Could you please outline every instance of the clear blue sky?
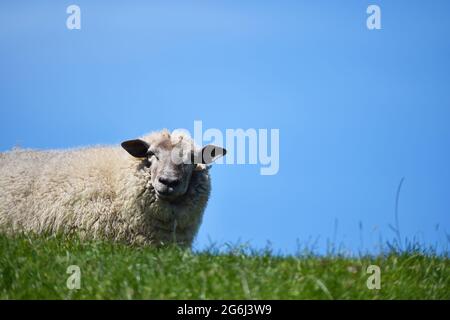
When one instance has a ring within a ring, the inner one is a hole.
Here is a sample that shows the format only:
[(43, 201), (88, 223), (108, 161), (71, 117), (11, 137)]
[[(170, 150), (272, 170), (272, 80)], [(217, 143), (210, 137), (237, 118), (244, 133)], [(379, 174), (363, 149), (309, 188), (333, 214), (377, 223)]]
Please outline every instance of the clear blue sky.
[[(280, 172), (274, 176), (259, 176), (259, 167), (253, 165), (217, 166), (212, 169), (213, 191), (196, 246), (203, 249), (211, 240), (218, 243), (248, 241), (256, 247), (263, 247), (269, 240), (275, 250), (293, 253), (298, 243), (310, 244), (317, 239), (317, 250), (325, 251), (327, 238), (342, 243), (350, 250), (375, 249), (380, 237), (386, 240), (395, 236), (388, 226), (394, 222), (395, 191), (401, 178), (406, 177), (400, 200), (400, 223), (402, 235), (432, 245), (448, 245), (445, 234), (450, 232), (450, 34), (450, 1), (341, 1), (170, 1), (18, 1), (0, 1), (0, 152), (17, 145), (34, 148), (62, 148), (93, 144), (112, 144), (162, 128), (193, 128), (193, 120), (202, 120), (205, 128), (280, 128)], [(366, 7), (377, 3), (382, 9), (382, 30), (369, 31), (366, 27)], [(71, 3), (81, 6), (81, 30), (67, 30), (66, 9)]]

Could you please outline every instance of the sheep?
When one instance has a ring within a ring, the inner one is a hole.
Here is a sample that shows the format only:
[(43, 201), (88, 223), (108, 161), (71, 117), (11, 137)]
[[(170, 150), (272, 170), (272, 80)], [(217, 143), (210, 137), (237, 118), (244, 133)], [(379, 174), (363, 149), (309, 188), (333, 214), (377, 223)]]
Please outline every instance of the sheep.
[(124, 242), (130, 244), (138, 244), (160, 246), (173, 243), (180, 246), (190, 248), (200, 226), (211, 188), (209, 169), (212, 162), (226, 154), (225, 149), (212, 145), (199, 149), (188, 135), (181, 133), (170, 133), (167, 129), (151, 133), (139, 139), (124, 141), (120, 146), (100, 146), (63, 150), (38, 151), (23, 149), (16, 149), (0, 154), (0, 228), (6, 232), (29, 232), (51, 234), (76, 234), (83, 238), (102, 239)]

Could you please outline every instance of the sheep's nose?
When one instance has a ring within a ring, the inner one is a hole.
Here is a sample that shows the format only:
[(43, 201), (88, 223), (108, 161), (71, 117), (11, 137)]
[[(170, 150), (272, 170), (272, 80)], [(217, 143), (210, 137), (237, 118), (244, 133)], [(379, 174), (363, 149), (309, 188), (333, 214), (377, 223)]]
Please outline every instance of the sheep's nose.
[(166, 177), (161, 176), (163, 177), (159, 177), (159, 182), (169, 187), (171, 187), (173, 188), (180, 184), (180, 179), (176, 178)]

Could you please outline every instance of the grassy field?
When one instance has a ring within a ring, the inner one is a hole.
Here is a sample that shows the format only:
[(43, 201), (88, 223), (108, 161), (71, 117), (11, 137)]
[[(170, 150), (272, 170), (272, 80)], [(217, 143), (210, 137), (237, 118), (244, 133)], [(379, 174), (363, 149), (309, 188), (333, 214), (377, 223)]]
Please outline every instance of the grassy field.
[[(250, 253), (240, 250), (233, 250), (225, 254), (212, 250), (200, 253), (193, 253), (176, 248), (156, 249), (93, 241), (85, 242), (73, 238), (25, 236), (8, 237), (0, 234), (0, 299), (7, 299), (450, 299), (450, 274), (448, 257), (419, 253), (387, 254), (382, 256), (353, 258), (335, 256), (319, 257), (310, 254), (284, 257), (275, 256), (268, 252)], [(381, 290), (368, 290), (366, 283), (369, 276), (366, 271), (369, 265), (378, 265), (381, 269)], [(71, 265), (79, 266), (81, 273), (80, 290), (68, 290), (66, 283), (69, 276), (66, 269)]]

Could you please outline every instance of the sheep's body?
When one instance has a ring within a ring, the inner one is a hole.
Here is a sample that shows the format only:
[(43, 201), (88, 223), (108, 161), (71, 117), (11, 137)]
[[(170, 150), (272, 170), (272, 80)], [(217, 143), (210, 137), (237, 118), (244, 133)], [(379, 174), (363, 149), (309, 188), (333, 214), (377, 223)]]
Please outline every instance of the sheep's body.
[[(152, 244), (171, 243), (175, 241), (179, 245), (190, 246), (199, 228), (210, 191), (210, 180), (207, 168), (193, 173), (187, 193), (175, 204), (158, 199), (149, 180), (150, 171), (139, 161), (130, 156), (119, 147), (93, 147), (89, 148), (60, 151), (36, 151), (16, 149), (0, 155), (0, 227), (13, 232), (21, 230), (42, 233), (75, 233), (84, 237), (110, 239), (129, 243)], [(154, 133), (143, 138), (150, 143), (161, 138), (165, 133)]]

